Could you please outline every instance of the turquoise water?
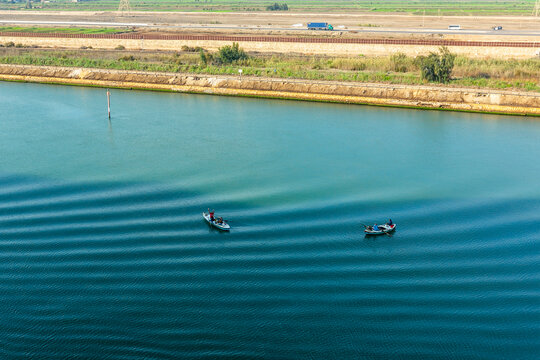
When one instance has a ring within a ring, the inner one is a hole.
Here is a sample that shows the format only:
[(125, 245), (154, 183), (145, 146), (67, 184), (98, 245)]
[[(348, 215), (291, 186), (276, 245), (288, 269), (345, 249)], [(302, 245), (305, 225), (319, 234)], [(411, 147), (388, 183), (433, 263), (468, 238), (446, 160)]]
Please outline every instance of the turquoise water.
[[(0, 84), (0, 358), (152, 359), (191, 358), (339, 359), (348, 358), (534, 359), (540, 352), (540, 121), (528, 118), (268, 100), (113, 90), (111, 123), (107, 119), (105, 90), (97, 89), (12, 83)], [(393, 236), (364, 238), (361, 223), (385, 222), (389, 216), (399, 225)], [(220, 233), (206, 226), (200, 213), (210, 207), (230, 221), (232, 232)]]

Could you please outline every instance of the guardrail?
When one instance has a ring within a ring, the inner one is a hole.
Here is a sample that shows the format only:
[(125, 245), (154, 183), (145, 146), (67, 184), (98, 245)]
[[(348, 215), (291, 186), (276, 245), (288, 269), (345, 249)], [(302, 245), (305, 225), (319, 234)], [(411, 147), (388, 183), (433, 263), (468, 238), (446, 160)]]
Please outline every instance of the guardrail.
[(182, 40), (215, 41), (244, 42), (270, 42), (303, 43), (354, 44), (406, 45), (445, 46), (493, 47), (520, 47), (529, 48), (540, 47), (540, 42), (510, 42), (488, 41), (468, 41), (446, 40), (426, 40), (410, 39), (406, 40), (392, 39), (338, 38), (295, 37), (253, 36), (232, 36), (210, 35), (172, 35), (150, 34), (74, 34), (52, 33), (7, 32), (0, 32), (0, 37), (21, 37), (44, 38), (64, 38), (87, 39), (104, 39), (123, 40), (127, 39), (136, 40)]

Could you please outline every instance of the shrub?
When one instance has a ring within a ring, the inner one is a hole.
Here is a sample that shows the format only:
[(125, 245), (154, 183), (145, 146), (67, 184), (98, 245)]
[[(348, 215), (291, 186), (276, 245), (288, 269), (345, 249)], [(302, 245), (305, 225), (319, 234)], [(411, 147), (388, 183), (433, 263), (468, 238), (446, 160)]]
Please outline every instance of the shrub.
[(123, 45), (119, 45), (115, 47), (115, 50), (125, 50), (125, 47)]
[(137, 59), (132, 55), (125, 55), (127, 56), (123, 56), (118, 59), (121, 61), (134, 61)]
[(431, 81), (445, 83), (449, 81), (454, 66), (455, 54), (453, 54), (445, 47), (441, 47), (438, 54), (432, 52), (427, 56), (418, 56), (416, 60), (421, 71), (422, 78)]
[(248, 56), (243, 49), (239, 48), (238, 43), (233, 42), (233, 46), (224, 46), (219, 49), (218, 58), (219, 62), (225, 64), (229, 64), (239, 60), (244, 60), (248, 59)]
[(329, 65), (330, 68), (342, 70), (358, 71), (362, 71), (366, 69), (366, 65), (364, 61), (360, 59), (350, 58), (334, 58)]
[(200, 47), (192, 47), (185, 45), (184, 44), (181, 48), (182, 51), (189, 52), (199, 52), (204, 49)]
[(491, 75), (486, 72), (479, 72), (476, 76), (477, 78), (490, 79), (491, 77)]
[(397, 54), (393, 54), (390, 58), (391, 70), (395, 72), (408, 72), (409, 68), (409, 63), (408, 58), (405, 54), (401, 53), (395, 53)]
[(208, 62), (208, 60), (206, 56), (206, 55), (202, 49), (199, 51), (200, 55), (200, 59), (202, 64), (206, 66)]
[(15, 45), (15, 43), (11, 41), (6, 43), (5, 42), (5, 47), (14, 47)]
[(288, 11), (288, 5), (284, 3), (284, 4), (273, 3), (275, 4), (267, 6), (266, 10), (271, 11)]

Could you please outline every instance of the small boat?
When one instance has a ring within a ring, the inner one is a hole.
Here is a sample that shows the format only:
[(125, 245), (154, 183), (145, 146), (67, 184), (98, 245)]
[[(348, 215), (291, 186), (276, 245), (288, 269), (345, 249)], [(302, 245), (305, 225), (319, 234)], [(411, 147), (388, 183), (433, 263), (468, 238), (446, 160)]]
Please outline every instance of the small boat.
[(228, 231), (230, 230), (230, 226), (223, 220), (223, 222), (219, 224), (217, 220), (214, 216), (214, 220), (211, 220), (209, 214), (205, 212), (203, 212), (203, 216), (206, 221), (212, 226), (224, 231)]
[(378, 225), (378, 230), (373, 230), (373, 226), (365, 226), (365, 228), (364, 232), (368, 235), (378, 235), (387, 234), (396, 230), (396, 224), (388, 225), (389, 224), (384, 224), (382, 225)]

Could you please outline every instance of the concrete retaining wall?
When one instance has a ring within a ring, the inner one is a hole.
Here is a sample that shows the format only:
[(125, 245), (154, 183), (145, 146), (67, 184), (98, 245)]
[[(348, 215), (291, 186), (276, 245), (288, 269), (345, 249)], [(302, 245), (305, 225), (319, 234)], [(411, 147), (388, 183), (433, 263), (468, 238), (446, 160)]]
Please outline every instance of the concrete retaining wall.
[(464, 88), (452, 88), (441, 86), (422, 86), (335, 82), (325, 81), (310, 81), (248, 77), (184, 74), (92, 69), (49, 67), (18, 65), (0, 65), (0, 80), (22, 81), (136, 89), (165, 90), (171, 91), (290, 99), (410, 107), (531, 115), (540, 116), (540, 94), (532, 92), (499, 91)]

